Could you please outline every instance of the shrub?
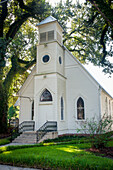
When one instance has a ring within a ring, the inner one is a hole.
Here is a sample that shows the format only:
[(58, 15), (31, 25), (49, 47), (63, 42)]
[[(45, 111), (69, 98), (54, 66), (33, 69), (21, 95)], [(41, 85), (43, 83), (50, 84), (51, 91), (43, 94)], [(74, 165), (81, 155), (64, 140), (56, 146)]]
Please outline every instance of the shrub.
[(104, 148), (106, 145), (109, 139), (109, 137), (113, 135), (113, 132), (111, 130), (113, 123), (113, 121), (110, 116), (107, 116), (104, 114), (100, 121), (96, 121), (95, 118), (93, 118), (89, 120), (88, 119), (84, 122), (81, 122), (81, 129), (78, 129), (78, 132), (82, 131), (82, 133), (84, 132), (85, 134), (89, 133), (90, 141), (92, 145), (92, 148)]
[(45, 143), (52, 142), (65, 142), (74, 140), (78, 140), (76, 141), (83, 139), (82, 141), (86, 139), (87, 139), (87, 138), (83, 136), (69, 135), (63, 135), (61, 136), (60, 136), (56, 138), (52, 139), (48, 139), (44, 140)]

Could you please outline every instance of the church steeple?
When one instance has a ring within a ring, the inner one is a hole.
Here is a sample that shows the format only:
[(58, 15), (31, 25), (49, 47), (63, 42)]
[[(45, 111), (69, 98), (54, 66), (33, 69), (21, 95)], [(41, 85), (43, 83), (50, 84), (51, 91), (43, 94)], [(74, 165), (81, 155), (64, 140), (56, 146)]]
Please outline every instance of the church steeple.
[(37, 26), (38, 26), (39, 36), (39, 43), (37, 47), (37, 74), (45, 74), (58, 73), (62, 75), (64, 75), (64, 53), (62, 45), (63, 45), (62, 36), (63, 29), (62, 28), (58, 22), (54, 17), (50, 16), (44, 20), (40, 22)]
[[(61, 118), (61, 120), (64, 120), (65, 116), (64, 112), (65, 110), (66, 94), (65, 92), (66, 88), (65, 67), (65, 53), (62, 40), (62, 35), (63, 29), (55, 18), (51, 16), (50, 16), (44, 20), (37, 25), (38, 26), (39, 36), (39, 43), (37, 46), (37, 62), (36, 67), (35, 82), (34, 82), (36, 105), (35, 105), (38, 110), (36, 116), (38, 121), (36, 126), (38, 128), (44, 124), (47, 120), (50, 121), (56, 121)], [(62, 116), (61, 117), (59, 111), (61, 110), (61, 106), (63, 108), (62, 112)], [(58, 102), (61, 101), (60, 103)]]
[(52, 22), (57, 21), (57, 19), (52, 16), (50, 16), (48, 17), (42, 21), (38, 24), (36, 25), (38, 26)]
[(38, 24), (37, 24), (39, 31), (39, 44), (47, 43), (53, 41), (58, 41), (58, 43), (62, 44), (62, 34), (63, 30), (59, 23), (58, 23), (57, 19), (53, 18), (55, 17), (50, 16), (48, 17), (44, 20), (42, 21)]

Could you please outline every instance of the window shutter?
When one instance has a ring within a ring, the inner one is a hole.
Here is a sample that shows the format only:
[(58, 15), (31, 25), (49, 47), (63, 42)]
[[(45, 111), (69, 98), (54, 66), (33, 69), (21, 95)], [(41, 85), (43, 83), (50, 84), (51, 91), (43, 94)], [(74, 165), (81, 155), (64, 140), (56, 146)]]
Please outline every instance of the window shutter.
[(61, 42), (61, 37), (59, 33), (57, 31), (57, 39), (59, 42), (60, 44)]
[(54, 40), (54, 31), (49, 31), (48, 34), (48, 41), (53, 40)]
[(40, 33), (40, 42), (45, 42), (46, 40), (46, 32), (42, 33)]

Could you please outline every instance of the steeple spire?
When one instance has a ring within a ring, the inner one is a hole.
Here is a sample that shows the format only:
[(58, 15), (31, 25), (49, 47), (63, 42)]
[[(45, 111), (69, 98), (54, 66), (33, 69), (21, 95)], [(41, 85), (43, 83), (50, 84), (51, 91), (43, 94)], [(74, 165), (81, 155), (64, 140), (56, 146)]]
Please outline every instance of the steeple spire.
[(52, 16), (50, 16), (48, 17), (42, 21), (38, 24), (36, 25), (38, 26), (44, 24), (45, 24), (56, 21), (58, 20)]

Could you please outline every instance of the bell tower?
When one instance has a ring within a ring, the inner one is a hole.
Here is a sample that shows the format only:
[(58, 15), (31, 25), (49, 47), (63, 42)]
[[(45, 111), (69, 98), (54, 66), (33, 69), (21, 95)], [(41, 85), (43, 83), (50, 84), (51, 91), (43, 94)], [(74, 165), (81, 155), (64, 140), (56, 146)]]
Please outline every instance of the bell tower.
[[(37, 129), (43, 125), (46, 121), (56, 121), (57, 123), (57, 128), (59, 128), (59, 123), (60, 121), (64, 121), (66, 118), (66, 107), (65, 109), (66, 103), (66, 81), (64, 67), (65, 58), (65, 54), (63, 46), (62, 35), (63, 29), (55, 18), (51, 16), (49, 16), (44, 20), (37, 25), (38, 26), (39, 36), (39, 42), (37, 46), (37, 58), (36, 69), (36, 73), (34, 81), (35, 104), (35, 111), (36, 129)], [(65, 124), (64, 122), (63, 125)]]
[(62, 39), (62, 34), (63, 30), (62, 28), (54, 17), (50, 16), (44, 20), (37, 25), (38, 26), (39, 34), (39, 43), (37, 47), (37, 74), (50, 73), (57, 72), (63, 75), (64, 75), (64, 59), (63, 54), (64, 56), (64, 51), (62, 47), (63, 44)]

